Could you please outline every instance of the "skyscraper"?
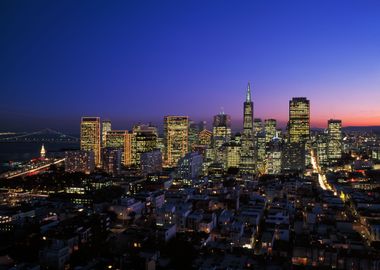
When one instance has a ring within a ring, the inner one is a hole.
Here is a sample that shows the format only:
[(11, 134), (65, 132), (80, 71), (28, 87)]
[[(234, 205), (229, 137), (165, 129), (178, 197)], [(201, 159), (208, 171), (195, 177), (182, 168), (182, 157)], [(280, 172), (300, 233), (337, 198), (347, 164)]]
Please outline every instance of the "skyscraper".
[(192, 150), (198, 143), (198, 135), (200, 131), (199, 129), (199, 125), (193, 121), (189, 121), (189, 149)]
[(198, 135), (198, 140), (200, 145), (202, 145), (207, 146), (207, 147), (211, 145), (212, 137), (212, 132), (206, 129), (200, 131)]
[(261, 118), (254, 118), (254, 124), (253, 122), (254, 128), (254, 136), (255, 136), (263, 130), (262, 122)]
[(251, 94), (250, 83), (248, 83), (247, 90), (246, 99), (244, 103), (243, 112), (243, 118), (244, 116), (243, 125), (243, 131), (241, 139), (241, 143), (240, 172), (243, 174), (253, 174), (255, 170), (254, 165), (254, 140), (253, 117), (253, 103), (251, 100)]
[[(112, 149), (117, 150), (115, 149), (120, 150), (121, 154), (121, 163), (122, 161), (125, 165), (125, 156), (124, 149), (126, 137), (129, 131), (125, 130), (109, 130), (111, 131), (107, 131), (105, 143), (103, 145), (104, 148)], [(112, 152), (110, 151), (108, 152), (104, 152), (107, 153), (101, 156), (106, 157), (108, 158), (108, 154), (112, 155), (116, 152)]]
[(304, 97), (296, 97), (289, 101), (289, 111), (288, 134), (288, 140), (285, 149), (283, 167), (284, 165), (284, 170), (290, 171), (294, 171), (303, 172), (305, 168), (306, 160), (306, 144), (310, 138), (310, 102)]
[(105, 120), (103, 121), (102, 122), (102, 146), (105, 146), (106, 142), (106, 138), (108, 130), (109, 131), (111, 131), (112, 127), (111, 129), (111, 121), (109, 120)]
[(80, 146), (81, 150), (90, 151), (94, 152), (95, 164), (97, 166), (99, 166), (101, 161), (100, 152), (100, 118), (98, 117), (82, 117), (81, 122), (80, 142)]
[(228, 143), (224, 145), (225, 152), (224, 157), (225, 155), (225, 160), (224, 165), (225, 169), (234, 168), (238, 168), (240, 164), (240, 158), (241, 146), (233, 140)]
[(213, 146), (214, 150), (218, 150), (223, 144), (230, 141), (231, 139), (231, 119), (230, 115), (226, 114), (223, 111), (219, 114), (214, 116), (213, 127)]
[(267, 151), (267, 173), (270, 174), (280, 174), (282, 169), (282, 140), (276, 135), (269, 143)]
[(276, 127), (277, 123), (275, 119), (265, 119), (265, 125), (264, 123), (265, 132), (266, 142), (267, 144), (271, 142), (272, 140), (276, 135)]
[(153, 150), (158, 148), (157, 142), (158, 136), (157, 128), (153, 126), (140, 124), (141, 125), (136, 125), (133, 127), (132, 146), (132, 164), (138, 166), (140, 166), (141, 154), (147, 152), (153, 151)]
[(122, 149), (118, 148), (103, 148), (102, 151), (102, 169), (107, 173), (115, 176), (116, 174), (117, 176), (120, 172), (122, 159)]
[(132, 160), (132, 140), (133, 134), (127, 132), (125, 135), (124, 146), (124, 161), (123, 159), (124, 165), (128, 167), (133, 165)]
[(335, 163), (341, 158), (342, 154), (342, 134), (341, 130), (342, 124), (341, 120), (337, 120), (331, 119), (329, 120), (328, 121), (328, 127), (327, 134), (328, 132), (327, 148), (327, 152), (329, 163), (331, 164)]
[(304, 97), (296, 97), (289, 101), (289, 125), (288, 123), (289, 141), (291, 143), (297, 143), (301, 142), (305, 143), (309, 139), (310, 135), (310, 102)]
[(165, 150), (165, 155), (164, 157), (166, 167), (175, 167), (180, 159), (185, 156), (188, 151), (188, 116), (165, 116), (164, 121), (164, 128)]
[(266, 173), (267, 167), (266, 147), (267, 146), (266, 141), (266, 136), (264, 131), (258, 133), (255, 138), (255, 144), (256, 150), (255, 154), (256, 168), (257, 173), (261, 175)]
[(125, 136), (128, 131), (124, 130), (111, 130), (107, 132), (106, 140), (104, 146), (104, 147), (109, 148), (119, 149), (123, 149), (124, 145)]

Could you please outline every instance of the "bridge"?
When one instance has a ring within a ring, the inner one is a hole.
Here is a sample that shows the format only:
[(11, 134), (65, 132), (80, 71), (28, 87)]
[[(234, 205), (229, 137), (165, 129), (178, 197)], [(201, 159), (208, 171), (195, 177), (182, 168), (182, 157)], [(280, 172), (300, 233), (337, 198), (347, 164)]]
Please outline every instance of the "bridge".
[(62, 143), (77, 143), (79, 142), (79, 138), (69, 135), (63, 133), (49, 128), (47, 128), (34, 132), (28, 133), (24, 133), (16, 135), (12, 134), (12, 136), (0, 136), (0, 142), (24, 142), (41, 143), (45, 142)]
[(29, 175), (36, 174), (47, 169), (52, 165), (55, 165), (61, 163), (65, 161), (65, 157), (61, 159), (49, 160), (31, 165), (25, 166), (21, 169), (14, 171), (12, 171), (6, 172), (0, 175), (0, 178), (11, 179), (17, 177), (19, 177)]

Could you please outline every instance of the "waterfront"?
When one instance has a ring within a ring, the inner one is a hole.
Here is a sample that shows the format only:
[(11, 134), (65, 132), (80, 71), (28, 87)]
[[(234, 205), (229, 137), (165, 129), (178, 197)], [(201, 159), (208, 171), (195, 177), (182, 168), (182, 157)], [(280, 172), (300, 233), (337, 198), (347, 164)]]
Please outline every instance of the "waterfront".
[[(42, 143), (0, 143), (0, 171), (6, 170), (10, 160), (11, 161), (26, 161), (35, 158), (39, 157)], [(63, 151), (71, 149), (79, 149), (79, 143), (56, 143), (48, 142), (44, 144), (45, 148), (47, 152), (47, 156), (56, 156), (60, 155)]]

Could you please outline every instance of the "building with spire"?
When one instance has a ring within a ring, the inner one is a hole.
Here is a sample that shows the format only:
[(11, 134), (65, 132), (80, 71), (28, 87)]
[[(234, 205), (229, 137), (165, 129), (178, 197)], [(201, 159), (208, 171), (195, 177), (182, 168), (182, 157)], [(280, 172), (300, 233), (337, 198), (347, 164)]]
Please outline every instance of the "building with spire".
[(253, 117), (253, 103), (251, 99), (251, 90), (250, 83), (248, 83), (246, 97), (243, 107), (243, 130), (241, 140), (240, 170), (241, 174), (252, 174), (255, 172), (254, 155), (254, 140)]
[(41, 159), (45, 159), (46, 155), (46, 151), (43, 143), (40, 151), (40, 157)]

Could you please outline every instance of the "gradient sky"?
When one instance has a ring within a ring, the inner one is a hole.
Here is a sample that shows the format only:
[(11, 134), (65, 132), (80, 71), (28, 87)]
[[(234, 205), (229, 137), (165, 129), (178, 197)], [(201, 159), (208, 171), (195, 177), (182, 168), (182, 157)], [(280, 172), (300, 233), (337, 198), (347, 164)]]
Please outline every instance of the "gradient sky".
[(72, 132), (79, 131), (80, 116), (98, 116), (111, 119), (115, 128), (130, 128), (132, 123), (147, 122), (161, 124), (164, 114), (190, 115), (194, 120), (209, 120), (223, 108), (225, 112), (231, 114), (234, 125), (240, 127), (242, 120), (242, 107), (247, 82), (252, 81), (256, 117), (278, 119), (283, 126), (288, 117), (288, 100), (295, 96), (305, 96), (311, 100), (311, 121), (315, 127), (325, 127), (328, 118), (341, 118), (344, 125), (380, 125), (380, 1), (318, 0), (285, 1), (281, 0), (243, 1), (204, 0), (178, 1), (30, 1), (0, 0), (0, 90), (0, 130), (34, 130), (45, 127)]

